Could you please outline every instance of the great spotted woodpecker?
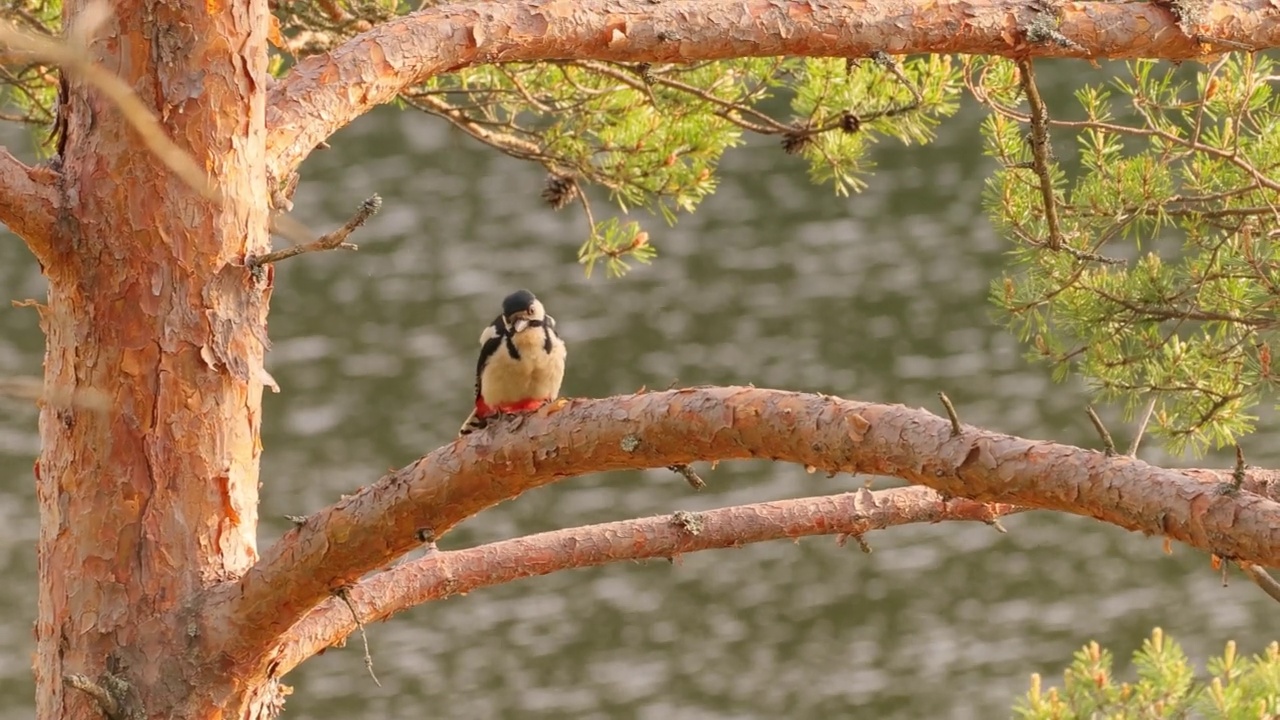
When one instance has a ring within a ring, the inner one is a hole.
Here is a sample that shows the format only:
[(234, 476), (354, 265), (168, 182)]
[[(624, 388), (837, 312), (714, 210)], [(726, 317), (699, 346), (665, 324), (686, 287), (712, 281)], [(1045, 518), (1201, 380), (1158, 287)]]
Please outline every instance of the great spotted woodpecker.
[(529, 290), (520, 290), (507, 296), (502, 302), (502, 312), (480, 335), (481, 350), (477, 366), (475, 386), (475, 408), (458, 432), (460, 437), (485, 427), (490, 418), (505, 413), (516, 413), (534, 411), (558, 396), (564, 373), (566, 353), (565, 345), (557, 333), (554, 319), (546, 313), (542, 304)]

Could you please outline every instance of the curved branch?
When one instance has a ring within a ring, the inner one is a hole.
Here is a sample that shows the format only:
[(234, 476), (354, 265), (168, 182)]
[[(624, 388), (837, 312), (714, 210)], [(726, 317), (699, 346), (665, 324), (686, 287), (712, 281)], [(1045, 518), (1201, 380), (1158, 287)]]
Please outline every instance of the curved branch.
[(290, 630), (282, 640), (273, 673), (281, 676), (309, 657), (340, 642), (358, 627), (351, 612), (357, 612), (363, 623), (379, 621), (410, 607), (482, 588), (568, 569), (591, 567), (624, 560), (671, 558), (688, 552), (731, 547), (777, 539), (836, 534), (858, 536), (874, 530), (914, 523), (933, 523), (956, 520), (995, 523), (999, 517), (1024, 510), (1011, 505), (990, 505), (962, 499), (944, 500), (938, 493), (917, 486), (735, 506), (694, 513), (681, 513), (586, 526), (526, 536), (457, 551), (435, 552), (367, 579), (348, 592), (351, 607), (333, 599), (325, 601)]
[[(752, 56), (868, 57), (873, 53), (958, 53), (1095, 58), (1146, 57), (1183, 60), (1226, 49), (1263, 49), (1280, 45), (1280, 20), (1268, 0), (1210, 0), (1197, 6), (1196, 38), (1186, 35), (1174, 14), (1161, 3), (1096, 1), (1052, 3), (1056, 17), (1047, 16), (1041, 4), (1020, 0), (866, 0), (835, 3), (799, 3), (788, 0), (662, 0), (514, 0), (510, 2), (439, 5), (384, 23), (325, 54), (305, 58), (270, 91), (267, 115), (269, 168), (274, 177), (286, 177), (319, 142), (374, 106), (390, 101), (407, 88), (437, 74), (481, 63), (565, 59), (660, 62), (686, 62)], [(1030, 42), (1027, 38), (1043, 34), (1045, 24), (1054, 25), (1053, 39)]]
[(437, 538), (468, 517), (530, 489), (583, 473), (660, 467), (706, 460), (765, 458), (794, 462), (823, 470), (897, 477), (957, 497), (1066, 512), (1095, 518), (1131, 530), (1168, 537), (1227, 558), (1280, 567), (1280, 503), (1250, 492), (1239, 492), (1210, 472), (1207, 481), (1130, 458), (968, 428), (954, 436), (948, 420), (919, 409), (850, 401), (831, 396), (739, 387), (687, 389), (609, 398), (565, 400), (536, 413), (449, 444), (310, 517), (266, 550), (259, 562), (237, 582), (217, 587), (205, 607), (208, 632), (220, 634), (230, 657), (246, 663), (258, 662), (285, 632), (334, 591), (420, 545), (424, 531)]
[(0, 222), (25, 241), (28, 247), (42, 265), (49, 266), (53, 255), (52, 247), (57, 224), (58, 199), (55, 181), (57, 174), (48, 168), (27, 166), (0, 145)]

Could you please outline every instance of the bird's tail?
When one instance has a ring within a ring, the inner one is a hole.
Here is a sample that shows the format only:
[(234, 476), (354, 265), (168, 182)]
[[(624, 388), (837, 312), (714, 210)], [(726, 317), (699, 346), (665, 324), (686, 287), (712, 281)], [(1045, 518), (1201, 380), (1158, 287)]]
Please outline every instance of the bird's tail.
[(487, 418), (479, 417), (474, 409), (467, 419), (460, 428), (458, 433), (458, 437), (462, 437), (478, 430), (485, 428), (487, 425)]

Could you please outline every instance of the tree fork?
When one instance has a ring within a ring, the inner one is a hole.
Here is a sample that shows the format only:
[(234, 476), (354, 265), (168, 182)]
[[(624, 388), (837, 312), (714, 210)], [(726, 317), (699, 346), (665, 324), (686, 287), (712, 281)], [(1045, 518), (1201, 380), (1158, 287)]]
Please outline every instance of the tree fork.
[(540, 533), (458, 550), (433, 552), (366, 579), (344, 594), (345, 606), (328, 599), (286, 633), (273, 671), (282, 675), (307, 658), (334, 645), (363, 625), (355, 617), (365, 617), (364, 623), (386, 619), (395, 613), (425, 603), (528, 577), (622, 561), (677, 557), (686, 552), (740, 547), (748, 543), (819, 535), (860, 536), (870, 531), (914, 523), (953, 521), (983, 522), (999, 528), (998, 517), (1025, 510), (1011, 505), (980, 503), (962, 499), (947, 501), (934, 491), (919, 487), (902, 487), (876, 491), (864, 489), (832, 496), (800, 498), (713, 509), (693, 514), (683, 512)]
[(279, 662), (279, 639), (339, 587), (346, 586), (419, 545), (424, 526), (435, 541), (463, 520), (528, 490), (587, 472), (663, 467), (697, 461), (764, 458), (835, 472), (892, 476), (935, 489), (944, 496), (1083, 515), (1146, 534), (1166, 536), (1215, 554), (1280, 568), (1280, 503), (1272, 499), (1276, 472), (1252, 471), (1244, 493), (1224, 494), (1220, 488), (1232, 471), (1183, 471), (1158, 468), (1132, 458), (970, 428), (955, 437), (950, 420), (919, 409), (846, 400), (831, 396), (742, 387), (706, 387), (596, 399), (570, 399), (523, 418), (517, 431), (503, 424), (440, 448), (309, 518), (264, 552), (262, 559), (243, 577), (214, 591), (203, 624), (224, 630), (224, 647), (235, 659), (258, 664), (246, 671), (255, 673)]

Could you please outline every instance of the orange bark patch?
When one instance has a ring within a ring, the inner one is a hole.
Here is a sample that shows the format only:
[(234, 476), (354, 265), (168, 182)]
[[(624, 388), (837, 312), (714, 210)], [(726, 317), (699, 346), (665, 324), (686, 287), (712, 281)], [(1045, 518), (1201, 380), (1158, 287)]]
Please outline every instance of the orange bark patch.
[(224, 514), (236, 525), (240, 525), (241, 519), (240, 514), (236, 508), (232, 499), (229, 477), (224, 475), (216, 478), (221, 496)]
[(279, 20), (273, 14), (269, 18), (269, 22), (267, 36), (267, 40), (275, 47), (282, 49), (286, 47), (285, 41), (280, 30)]

